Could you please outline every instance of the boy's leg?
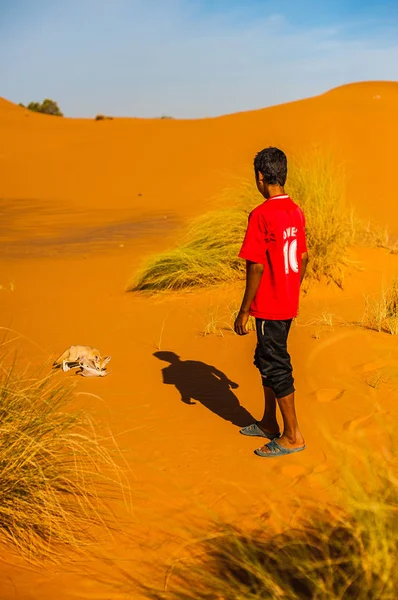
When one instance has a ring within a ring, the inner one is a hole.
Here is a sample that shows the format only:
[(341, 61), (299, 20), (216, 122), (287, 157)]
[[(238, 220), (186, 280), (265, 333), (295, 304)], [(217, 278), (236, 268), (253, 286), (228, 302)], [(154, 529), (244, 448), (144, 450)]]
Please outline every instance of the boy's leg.
[[(282, 415), (284, 428), (282, 435), (278, 440), (278, 444), (285, 447), (292, 448), (302, 447), (305, 444), (303, 436), (300, 430), (295, 410), (295, 395), (294, 392), (286, 396), (277, 399), (278, 404)], [(266, 447), (264, 451), (268, 451)]]
[[(265, 411), (261, 426), (263, 427), (263, 421), (272, 426), (276, 421), (276, 400), (281, 411), (284, 428), (282, 436), (278, 440), (278, 444), (292, 448), (304, 446), (304, 440), (299, 427), (295, 410), (294, 382), (290, 357), (286, 347), (291, 324), (291, 320), (286, 321), (259, 321), (257, 329), (259, 344), (257, 352), (257, 362), (263, 377), (263, 382), (273, 387), (264, 386), (265, 400)], [(262, 450), (267, 453), (268, 447), (264, 446)], [(272, 422), (273, 414), (275, 420)]]
[(279, 427), (276, 416), (276, 398), (274, 393), (272, 389), (263, 385), (264, 393), (265, 406), (264, 413), (262, 419), (258, 423), (259, 427), (266, 432), (273, 433), (279, 433)]
[[(295, 410), (294, 396), (294, 392), (286, 396), (277, 399), (278, 404), (282, 414), (284, 429), (281, 437), (277, 441), (278, 445), (288, 448), (299, 448), (305, 445), (304, 439), (299, 427)], [(267, 445), (264, 445), (261, 450), (266, 453), (270, 451)]]
[(279, 426), (276, 417), (276, 398), (273, 389), (267, 385), (267, 356), (264, 350), (264, 344), (263, 342), (265, 322), (260, 319), (256, 319), (257, 344), (254, 357), (254, 364), (258, 369), (262, 378), (262, 382), (264, 391), (264, 402), (265, 404), (263, 418), (256, 423), (264, 432), (273, 433), (279, 433)]

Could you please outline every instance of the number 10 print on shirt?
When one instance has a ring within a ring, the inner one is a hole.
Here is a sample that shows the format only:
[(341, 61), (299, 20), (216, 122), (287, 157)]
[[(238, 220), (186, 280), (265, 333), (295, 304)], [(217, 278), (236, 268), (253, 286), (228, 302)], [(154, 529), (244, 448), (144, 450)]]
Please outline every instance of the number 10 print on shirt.
[[(298, 274), (299, 269), (297, 251), (297, 228), (293, 227), (289, 227), (283, 231), (283, 237), (285, 241), (283, 248), (285, 269), (285, 273), (288, 274), (290, 270)], [(293, 238), (295, 239), (288, 239)]]

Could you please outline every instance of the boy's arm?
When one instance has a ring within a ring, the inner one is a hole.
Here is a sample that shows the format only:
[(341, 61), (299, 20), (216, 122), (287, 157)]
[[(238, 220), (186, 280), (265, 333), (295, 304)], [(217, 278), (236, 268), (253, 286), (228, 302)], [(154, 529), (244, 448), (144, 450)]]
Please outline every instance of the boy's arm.
[(302, 254), (302, 258), (300, 274), (300, 286), (304, 278), (306, 272), (308, 261), (308, 253), (306, 252)]
[(264, 264), (256, 263), (246, 260), (246, 287), (240, 310), (234, 324), (234, 330), (239, 335), (245, 335), (249, 332), (246, 329), (246, 325), (248, 320), (250, 307), (260, 284), (264, 269)]

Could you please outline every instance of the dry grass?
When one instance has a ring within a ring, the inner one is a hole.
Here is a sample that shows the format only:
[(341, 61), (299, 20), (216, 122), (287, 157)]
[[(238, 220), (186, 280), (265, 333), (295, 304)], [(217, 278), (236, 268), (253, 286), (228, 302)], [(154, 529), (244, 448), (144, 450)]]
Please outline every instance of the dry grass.
[(107, 505), (107, 500), (116, 494), (119, 498), (125, 486), (121, 470), (116, 464), (108, 443), (99, 437), (88, 415), (69, 406), (73, 396), (73, 388), (57, 382), (57, 376), (44, 377), (20, 371), (15, 364), (8, 368), (0, 361), (0, 541), (11, 546), (32, 561), (44, 559), (58, 560), (60, 545), (79, 551), (94, 541), (97, 530), (110, 527), (112, 520)]
[[(282, 533), (274, 524), (280, 522), (277, 503), (272, 493), (264, 495), (264, 510), (269, 516), (267, 523), (257, 530), (246, 531), (215, 520), (205, 530), (202, 523), (197, 529), (191, 528), (191, 542), (184, 543), (165, 570), (164, 589), (156, 589), (152, 581), (144, 585), (137, 579), (133, 562), (130, 570), (111, 561), (112, 575), (105, 582), (123, 598), (134, 598), (139, 590), (149, 600), (395, 600), (398, 587), (398, 571), (395, 566), (398, 549), (398, 481), (396, 475), (396, 456), (393, 441), (389, 432), (384, 429), (383, 442), (376, 453), (371, 445), (367, 446), (365, 438), (355, 437), (350, 441), (338, 440), (334, 434), (329, 440), (336, 452), (337, 461), (338, 485), (331, 486), (326, 470), (324, 483), (331, 491), (330, 502), (320, 507), (318, 499), (291, 497), (290, 504), (292, 521)], [(335, 481), (336, 470), (329, 475), (331, 481)]]
[(398, 278), (394, 278), (391, 287), (387, 288), (384, 287), (379, 295), (375, 297), (365, 297), (365, 311), (361, 323), (363, 327), (380, 332), (385, 332), (394, 335), (398, 335)]
[(330, 156), (314, 153), (307, 162), (293, 161), (292, 166), (289, 171), (287, 190), (290, 195), (302, 208), (306, 216), (307, 241), (310, 257), (306, 275), (307, 282), (314, 280), (321, 280), (332, 281), (342, 288), (347, 267), (349, 265), (348, 250), (355, 240), (356, 227), (352, 211), (346, 207), (344, 193), (345, 185), (344, 174), (341, 168), (336, 165)]
[(244, 236), (249, 210), (243, 206), (237, 206), (230, 209), (219, 209), (194, 220), (190, 225), (185, 235), (180, 241), (180, 245), (174, 249), (153, 257), (146, 262), (137, 274), (129, 287), (129, 291), (171, 291), (208, 286), (233, 281), (244, 276), (245, 263), (237, 256)]
[(15, 289), (15, 283), (13, 282), (9, 282), (7, 285), (3, 284), (0, 283), (0, 291), (8, 291), (13, 292)]
[(398, 254), (398, 241), (392, 239), (387, 228), (382, 228), (369, 223), (365, 226), (361, 226), (359, 223), (359, 229), (357, 237), (357, 241), (365, 245), (384, 249), (389, 251), (389, 253), (394, 255)]
[(315, 326), (311, 336), (315, 339), (319, 339), (326, 333), (333, 331), (334, 327), (335, 319), (335, 315), (326, 311), (323, 311), (320, 317), (312, 319), (306, 323), (308, 326)]
[[(203, 336), (212, 335), (217, 335), (223, 337), (225, 333), (231, 333), (235, 335), (234, 324), (239, 311), (239, 306), (237, 302), (233, 301), (225, 306), (215, 305), (211, 305), (207, 311), (205, 317), (205, 324), (201, 333)], [(256, 331), (256, 326), (255, 317), (249, 316), (248, 322), (246, 327), (247, 331)]]
[[(237, 256), (246, 230), (248, 214), (257, 205), (261, 203), (261, 198), (253, 182), (242, 181), (236, 189), (226, 191), (219, 202), (223, 207), (208, 213), (192, 221), (176, 247), (152, 258), (145, 262), (128, 287), (128, 291), (142, 291), (153, 292), (189, 289), (234, 281), (244, 277), (245, 263)], [(307, 278), (308, 282), (324, 279), (342, 286), (348, 261), (347, 251), (355, 236), (355, 228), (351, 213), (345, 207), (343, 194), (344, 182), (342, 175), (329, 157), (313, 155), (304, 162), (293, 165), (289, 172), (287, 190), (296, 202), (301, 205), (306, 214), (308, 243), (310, 256)]]
[(221, 314), (221, 310), (219, 305), (215, 306), (210, 306), (206, 312), (205, 317), (205, 324), (201, 333), (204, 337), (210, 335), (224, 336), (225, 324), (224, 315)]
[(377, 370), (364, 379), (365, 383), (370, 387), (374, 389), (378, 389), (381, 385), (382, 384), (386, 382), (386, 380), (381, 370)]
[(333, 328), (334, 323), (335, 319), (335, 315), (326, 311), (323, 311), (320, 317), (311, 320), (306, 324), (311, 325), (315, 325)]
[(362, 451), (355, 446), (341, 446), (340, 451), (350, 456), (339, 469), (341, 480), (340, 500), (338, 504), (326, 506), (321, 509), (309, 500), (301, 502), (301, 512), (305, 517), (296, 528), (289, 528), (283, 533), (273, 532), (271, 519), (266, 528), (248, 533), (233, 527), (217, 525), (203, 542), (203, 536), (184, 551), (189, 558), (178, 560), (169, 568), (163, 591), (145, 587), (146, 596), (153, 600), (352, 600), (394, 600), (398, 586), (398, 572), (396, 568), (396, 557), (398, 550), (398, 503), (396, 467), (393, 456)]

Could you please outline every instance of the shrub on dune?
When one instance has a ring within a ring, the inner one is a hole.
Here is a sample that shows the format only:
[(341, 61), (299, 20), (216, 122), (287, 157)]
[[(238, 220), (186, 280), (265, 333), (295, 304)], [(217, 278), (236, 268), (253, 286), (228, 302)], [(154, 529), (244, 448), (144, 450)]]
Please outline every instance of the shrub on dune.
[(15, 366), (7, 368), (0, 363), (0, 541), (10, 545), (33, 561), (42, 558), (57, 560), (56, 546), (63, 545), (78, 551), (92, 541), (96, 526), (107, 526), (106, 498), (122, 488), (120, 470), (96, 433), (90, 418), (83, 411), (68, 410), (72, 395), (72, 388), (55, 382), (54, 377), (28, 377), (27, 373), (20, 373)]
[[(248, 216), (251, 210), (262, 201), (254, 185), (242, 180), (235, 190), (226, 191), (220, 203), (224, 207), (207, 213), (191, 222), (184, 236), (175, 248), (150, 258), (137, 273), (127, 290), (132, 291), (167, 291), (206, 286), (233, 281), (244, 277), (245, 263), (237, 257), (246, 229)], [(315, 154), (305, 162), (292, 166), (289, 172), (287, 190), (293, 198), (305, 210), (310, 258), (307, 281), (320, 280), (332, 281), (341, 287), (347, 263), (347, 250), (354, 237), (354, 230), (351, 215), (344, 205), (343, 192), (344, 185), (341, 177), (330, 158)]]
[[(42, 103), (36, 102), (30, 102), (26, 107), (28, 109), (34, 112), (55, 116), (63, 116), (63, 114), (58, 106), (57, 102), (47, 98), (48, 99), (44, 99)], [(19, 103), (19, 106), (26, 108), (25, 107), (22, 103)]]

